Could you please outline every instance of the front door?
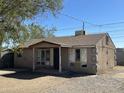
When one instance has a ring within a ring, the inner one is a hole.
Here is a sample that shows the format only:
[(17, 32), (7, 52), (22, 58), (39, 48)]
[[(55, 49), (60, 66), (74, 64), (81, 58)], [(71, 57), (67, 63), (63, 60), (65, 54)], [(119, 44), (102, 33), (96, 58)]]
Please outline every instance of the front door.
[(59, 48), (54, 48), (54, 69), (59, 69)]

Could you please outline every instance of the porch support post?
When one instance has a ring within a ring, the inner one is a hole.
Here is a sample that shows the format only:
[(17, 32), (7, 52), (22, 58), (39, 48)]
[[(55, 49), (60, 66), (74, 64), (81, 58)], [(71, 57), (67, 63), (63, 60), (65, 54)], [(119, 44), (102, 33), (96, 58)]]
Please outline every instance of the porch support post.
[(33, 48), (33, 68), (32, 66), (33, 69), (33, 73), (35, 70), (35, 48)]
[(59, 72), (61, 73), (62, 72), (62, 68), (61, 59), (61, 45), (59, 48)]

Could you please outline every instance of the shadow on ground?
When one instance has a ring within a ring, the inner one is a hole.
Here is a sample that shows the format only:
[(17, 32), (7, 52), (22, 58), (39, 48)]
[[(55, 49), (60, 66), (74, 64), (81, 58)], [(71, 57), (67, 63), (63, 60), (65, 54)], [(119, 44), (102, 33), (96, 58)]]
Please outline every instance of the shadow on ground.
[(88, 76), (92, 74), (89, 74), (84, 73), (82, 74), (73, 72), (69, 72), (57, 73), (49, 73), (39, 72), (25, 71), (19, 71), (15, 73), (1, 75), (1, 76), (9, 78), (13, 78), (27, 80), (33, 79), (41, 77), (50, 76), (60, 77), (67, 78), (71, 78), (85, 76), (83, 77)]

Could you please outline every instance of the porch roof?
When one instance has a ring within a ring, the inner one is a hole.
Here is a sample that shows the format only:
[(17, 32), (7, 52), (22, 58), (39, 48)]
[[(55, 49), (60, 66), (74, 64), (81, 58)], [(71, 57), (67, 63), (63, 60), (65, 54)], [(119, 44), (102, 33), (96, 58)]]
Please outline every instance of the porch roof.
[(23, 47), (22, 45), (22, 48), (27, 48), (35, 44), (44, 42), (48, 42), (54, 44), (60, 45), (62, 47), (67, 47), (82, 46), (95, 46), (98, 41), (104, 36), (107, 34), (103, 33), (100, 33), (102, 34), (91, 34), (85, 35), (81, 36), (83, 35), (77, 36), (72, 36), (58, 37), (45, 38), (39, 39), (33, 39), (25, 43)]

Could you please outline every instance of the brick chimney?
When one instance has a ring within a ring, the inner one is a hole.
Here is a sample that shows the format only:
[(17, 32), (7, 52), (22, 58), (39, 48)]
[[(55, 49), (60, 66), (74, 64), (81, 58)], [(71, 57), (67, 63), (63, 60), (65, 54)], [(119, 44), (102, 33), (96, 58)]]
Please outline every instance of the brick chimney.
[(77, 30), (79, 31), (75, 31), (75, 36), (76, 36), (83, 35), (81, 36), (85, 35), (85, 31), (81, 30)]

